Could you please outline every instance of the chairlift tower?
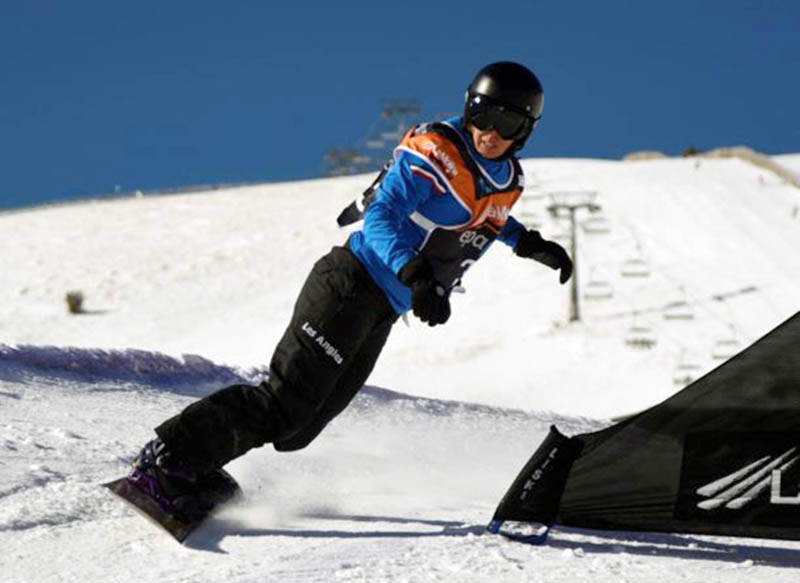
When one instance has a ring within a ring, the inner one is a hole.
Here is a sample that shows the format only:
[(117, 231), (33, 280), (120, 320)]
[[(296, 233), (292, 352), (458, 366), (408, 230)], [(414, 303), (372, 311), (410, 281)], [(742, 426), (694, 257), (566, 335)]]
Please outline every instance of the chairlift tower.
[(379, 115), (356, 146), (338, 147), (330, 147), (324, 158), (325, 168), (324, 172), (326, 176), (336, 176), (356, 174), (379, 170), (392, 155), (393, 151), (409, 128), (420, 122), (420, 107), (416, 99), (402, 99), (392, 98), (383, 100)]
[(570, 322), (580, 321), (578, 255), (577, 228), (577, 212), (585, 208), (591, 213), (598, 213), (602, 207), (594, 202), (598, 193), (594, 191), (563, 191), (548, 193), (552, 203), (546, 208), (553, 218), (569, 217), (570, 221), (571, 252), (573, 264), (573, 275), (571, 283)]

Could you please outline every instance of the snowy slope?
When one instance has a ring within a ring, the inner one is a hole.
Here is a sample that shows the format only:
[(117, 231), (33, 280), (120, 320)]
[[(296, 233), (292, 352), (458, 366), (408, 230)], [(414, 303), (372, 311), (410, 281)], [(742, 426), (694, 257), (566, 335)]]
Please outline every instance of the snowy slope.
[(796, 175), (800, 180), (800, 154), (782, 154), (771, 157), (780, 165)]
[[(500, 243), (465, 277), (466, 294), (453, 299), (454, 314), (448, 325), (431, 329), (414, 321), (396, 326), (371, 381), (405, 393), (599, 417), (622, 414), (657, 403), (685, 383), (687, 367), (695, 377), (719, 364), (719, 356), (747, 345), (793, 314), (800, 307), (795, 290), (800, 282), (799, 190), (741, 160), (666, 160), (635, 162), (556, 160), (525, 160), (529, 185), (515, 214), (551, 238), (566, 235), (568, 222), (548, 215), (552, 191), (595, 190), (609, 233), (579, 233), (579, 279), (584, 290), (599, 283), (611, 288), (613, 298), (583, 301), (583, 323), (568, 325), (569, 291), (548, 268), (517, 258)], [(4, 343), (156, 350), (170, 354), (195, 353), (222, 363), (248, 367), (265, 365), (288, 320), (296, 294), (315, 259), (346, 237), (335, 228), (335, 215), (371, 178), (362, 176), (249, 187), (201, 194), (91, 202), (0, 215), (3, 251), (0, 255), (0, 327)], [(82, 289), (94, 314), (73, 318), (65, 312), (64, 295), (69, 289)], [(625, 341), (639, 327), (657, 343), (649, 350), (632, 349)], [(690, 302), (692, 320), (668, 319), (664, 307), (676, 302)], [(651, 276), (626, 278), (620, 272), (632, 261), (647, 261)]]
[(0, 354), (3, 452), (0, 479), (0, 567), (4, 583), (157, 581), (161, 583), (195, 581), (243, 582), (418, 581), (500, 582), (577, 580), (589, 577), (597, 583), (628, 581), (796, 581), (800, 543), (704, 537), (557, 530), (548, 546), (539, 548), (506, 541), (483, 531), (494, 507), (552, 421), (571, 434), (596, 429), (599, 424), (584, 419), (556, 418), (507, 409), (416, 398), (368, 387), (309, 449), (287, 455), (260, 448), (227, 466), (245, 487), (246, 499), (227, 509), (180, 546), (110, 496), (99, 484), (124, 472), (128, 461), (163, 416), (178, 411), (193, 399), (237, 377), (240, 372), (197, 359), (182, 362), (147, 352), (123, 353), (32, 348), (5, 349)]
[[(260, 379), (308, 269), (317, 257), (345, 238), (333, 225), (337, 212), (371, 180), (365, 176), (257, 186), (206, 193), (91, 202), (0, 214), (0, 549), (0, 580), (13, 582), (106, 581), (538, 581), (795, 581), (800, 567), (800, 544), (758, 540), (558, 530), (545, 548), (529, 547), (484, 534), (483, 528), (503, 493), (553, 422), (569, 434), (597, 429), (611, 416), (651, 406), (719, 363), (726, 352), (751, 343), (798, 310), (800, 190), (741, 160), (616, 162), (591, 160), (525, 160), (529, 184), (516, 216), (563, 241), (568, 222), (549, 216), (547, 208), (559, 191), (593, 190), (603, 215), (578, 233), (580, 288), (611, 290), (611, 297), (582, 301), (583, 322), (568, 324), (568, 290), (549, 269), (518, 259), (500, 244), (464, 279), (468, 294), (454, 298), (454, 314), (447, 326), (397, 325), (368, 387), (309, 449), (290, 455), (259, 449), (229, 465), (248, 495), (195, 535), (186, 548), (174, 544), (103, 491), (98, 484), (119, 476), (155, 425), (196, 398), (233, 381)], [(65, 312), (64, 293), (82, 289), (89, 313), (74, 317)], [(648, 276), (624, 277), (630, 265), (647, 266)], [(625, 339), (656, 342), (650, 349), (630, 347)]]

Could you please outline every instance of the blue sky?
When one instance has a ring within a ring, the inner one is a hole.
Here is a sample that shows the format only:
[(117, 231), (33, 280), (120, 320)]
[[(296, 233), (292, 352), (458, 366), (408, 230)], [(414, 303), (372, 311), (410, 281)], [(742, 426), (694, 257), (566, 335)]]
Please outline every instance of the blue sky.
[(426, 112), (459, 111), (466, 85), (479, 67), (496, 60), (519, 60), (535, 70), (543, 82), (546, 97), (543, 121), (522, 156), (576, 156), (616, 158), (631, 150), (658, 149), (674, 155), (691, 145), (701, 148), (745, 144), (767, 153), (800, 152), (800, 1), (703, 0), (572, 2), (565, 1), (453, 2), (438, 1), (304, 3), (255, 1), (68, 2), (7, 0), (0, 7), (0, 209), (57, 199), (112, 192), (117, 184), (127, 191), (206, 183), (296, 179), (319, 176), (327, 148), (356, 143), (377, 118), (383, 98), (416, 97)]

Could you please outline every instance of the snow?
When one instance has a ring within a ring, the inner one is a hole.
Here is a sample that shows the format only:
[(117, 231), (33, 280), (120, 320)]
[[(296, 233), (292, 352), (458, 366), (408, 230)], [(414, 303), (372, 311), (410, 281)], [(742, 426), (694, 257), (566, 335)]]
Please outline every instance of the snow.
[(774, 161), (797, 176), (800, 180), (800, 154), (783, 154), (779, 155), (773, 156)]
[[(344, 239), (333, 218), (372, 178), (363, 176), (255, 186), (200, 193), (85, 202), (0, 213), (0, 331), (0, 578), (4, 582), (107, 581), (567, 581), (795, 581), (800, 563), (800, 543), (785, 541), (556, 529), (545, 547), (531, 547), (486, 534), (484, 527), (508, 486), (553, 423), (569, 435), (607, 426), (609, 418), (651, 406), (719, 364), (724, 351), (745, 347), (797, 311), (796, 289), (800, 283), (800, 191), (763, 169), (739, 160), (682, 159), (630, 162), (565, 159), (524, 160), (529, 185), (517, 214), (549, 237), (563, 237), (569, 224), (547, 214), (553, 191), (595, 191), (606, 233), (579, 232), (579, 279), (583, 291), (601, 283), (613, 297), (582, 301), (582, 322), (569, 324), (569, 286), (559, 286), (554, 271), (518, 258), (500, 244), (464, 278), (467, 293), (454, 298), (452, 320), (442, 327), (397, 324), (367, 388), (309, 449), (287, 455), (259, 448), (227, 466), (243, 485), (247, 497), (218, 515), (180, 547), (113, 498), (98, 485), (119, 476), (157, 424), (200, 396), (231, 383), (260, 380), (306, 273), (317, 257)], [(71, 290), (83, 291), (87, 314), (68, 315), (64, 295)], [(647, 265), (649, 276), (623, 277), (625, 265)], [(800, 154), (775, 156), (789, 170), (800, 168)], [(625, 339), (654, 340), (652, 348), (632, 348)]]

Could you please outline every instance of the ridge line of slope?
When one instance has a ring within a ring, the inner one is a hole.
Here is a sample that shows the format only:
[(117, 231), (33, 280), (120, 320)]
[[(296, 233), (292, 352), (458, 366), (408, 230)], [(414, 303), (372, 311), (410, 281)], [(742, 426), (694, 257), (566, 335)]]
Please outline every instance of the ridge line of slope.
[[(36, 378), (63, 378), (85, 382), (102, 381), (124, 381), (187, 395), (202, 396), (217, 388), (236, 383), (257, 383), (269, 376), (266, 368), (241, 369), (216, 363), (199, 355), (184, 354), (180, 358), (157, 352), (135, 349), (118, 350), (110, 349), (25, 345), (10, 346), (0, 343), (0, 381), (27, 383)], [(389, 404), (405, 406), (418, 412), (435, 416), (449, 416), (457, 414), (485, 415), (498, 413), (520, 419), (544, 415), (553, 422), (568, 426), (580, 421), (584, 424), (589, 420), (578, 417), (559, 415), (552, 412), (534, 412), (457, 400), (423, 397), (366, 384), (354, 404), (355, 408)]]

